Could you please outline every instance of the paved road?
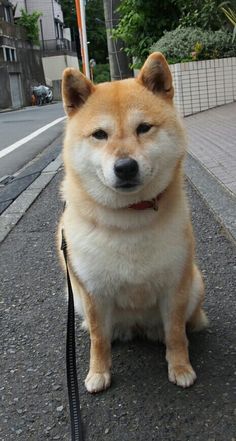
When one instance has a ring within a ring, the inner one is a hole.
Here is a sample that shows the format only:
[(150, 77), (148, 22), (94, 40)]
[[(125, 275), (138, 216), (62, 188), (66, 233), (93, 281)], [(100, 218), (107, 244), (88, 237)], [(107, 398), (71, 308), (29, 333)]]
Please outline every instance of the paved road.
[[(28, 107), (17, 111), (0, 113), (0, 131), (1, 135), (0, 148), (0, 155), (8, 147), (14, 144), (37, 130), (63, 116), (64, 114), (62, 103), (57, 103), (39, 107)], [(26, 143), (25, 143), (10, 153), (0, 159), (0, 178), (7, 175), (12, 175), (31, 160), (47, 146), (57, 137), (62, 133), (63, 127), (63, 122), (60, 122)]]
[[(236, 437), (236, 405), (234, 389), (236, 383), (235, 358), (235, 248), (195, 191), (190, 186), (189, 191), (196, 234), (198, 258), (205, 277), (207, 292), (206, 308), (211, 322), (209, 330), (190, 337), (190, 356), (198, 375), (197, 383), (191, 389), (183, 390), (167, 382), (167, 372), (163, 346), (143, 341), (113, 345), (113, 385), (107, 392), (94, 396), (89, 395), (85, 390), (83, 383), (88, 364), (89, 338), (77, 328), (77, 352), (82, 411), (87, 441), (165, 441), (233, 441)], [(69, 429), (65, 366), (65, 338), (66, 306), (64, 298), (64, 277), (59, 267), (55, 251), (54, 238), (58, 216), (63, 208), (59, 198), (59, 186), (61, 178), (60, 172), (39, 197), (2, 244), (0, 252), (1, 266), (1, 334), (2, 338), (1, 373), (2, 377), (0, 387), (3, 405), (0, 412), (1, 426), (0, 441), (26, 441), (69, 440)]]

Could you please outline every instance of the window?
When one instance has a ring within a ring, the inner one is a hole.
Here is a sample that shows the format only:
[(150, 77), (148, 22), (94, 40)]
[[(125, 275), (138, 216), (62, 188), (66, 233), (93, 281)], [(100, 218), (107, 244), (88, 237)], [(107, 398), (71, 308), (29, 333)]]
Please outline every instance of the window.
[(59, 24), (55, 19), (56, 36), (57, 37), (55, 38), (60, 39), (60, 34), (59, 29), (60, 31)]
[(12, 61), (17, 61), (16, 56), (16, 50), (15, 49), (11, 49), (11, 53)]
[(4, 11), (5, 21), (10, 22), (12, 22), (12, 18), (11, 9), (10, 7), (4, 6)]
[(3, 49), (4, 61), (17, 61), (16, 53), (16, 49), (14, 48), (3, 46)]
[(63, 24), (61, 23), (56, 19), (54, 21), (55, 24), (56, 36), (57, 39), (62, 39), (63, 37)]

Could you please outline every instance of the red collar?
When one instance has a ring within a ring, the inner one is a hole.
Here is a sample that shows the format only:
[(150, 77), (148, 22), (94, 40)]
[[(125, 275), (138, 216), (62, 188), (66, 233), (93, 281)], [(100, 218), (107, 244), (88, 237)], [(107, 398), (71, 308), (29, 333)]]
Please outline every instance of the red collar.
[(129, 208), (137, 210), (143, 210), (150, 209), (150, 208), (156, 211), (158, 210), (158, 203), (163, 193), (162, 191), (157, 197), (150, 200), (148, 200), (140, 201), (140, 202), (129, 205), (128, 209)]

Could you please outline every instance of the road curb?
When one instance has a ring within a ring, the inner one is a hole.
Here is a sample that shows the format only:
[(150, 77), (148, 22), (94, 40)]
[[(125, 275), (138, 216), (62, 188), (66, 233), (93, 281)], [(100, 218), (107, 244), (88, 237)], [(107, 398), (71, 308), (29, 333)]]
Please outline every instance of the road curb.
[(185, 165), (185, 172), (188, 179), (204, 200), (218, 221), (226, 231), (231, 238), (236, 241), (236, 196), (228, 190), (216, 177), (212, 175), (210, 171), (192, 155), (188, 153)]
[(42, 152), (37, 155), (13, 175), (5, 176), (5, 183), (3, 178), (0, 183), (0, 215), (19, 197), (21, 193), (25, 191), (41, 174), (44, 169), (51, 163), (53, 163), (61, 151), (61, 146), (62, 142), (61, 135), (47, 145)]
[(50, 182), (56, 174), (62, 165), (62, 156), (60, 153), (52, 162), (43, 169), (39, 177), (33, 181), (31, 185), (18, 196), (12, 204), (4, 211), (0, 217), (0, 243), (3, 241), (14, 227), (17, 224), (24, 214), (43, 190)]

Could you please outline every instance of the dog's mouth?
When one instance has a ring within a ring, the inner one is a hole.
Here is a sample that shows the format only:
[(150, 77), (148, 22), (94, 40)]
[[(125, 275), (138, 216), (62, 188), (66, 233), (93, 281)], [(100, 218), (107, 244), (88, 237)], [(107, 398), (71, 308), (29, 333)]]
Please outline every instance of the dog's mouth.
[(103, 184), (105, 186), (113, 190), (113, 191), (125, 193), (138, 191), (143, 184), (142, 179), (138, 176), (132, 179), (127, 179), (125, 180), (117, 178), (111, 181), (105, 177), (103, 172), (101, 171), (103, 170), (97, 170), (97, 175), (99, 179)]
[(125, 191), (129, 192), (134, 191), (141, 185), (140, 181), (134, 180), (136, 181), (132, 181), (128, 180), (130, 181), (121, 181), (116, 183), (114, 187), (116, 190), (120, 190), (125, 192)]

